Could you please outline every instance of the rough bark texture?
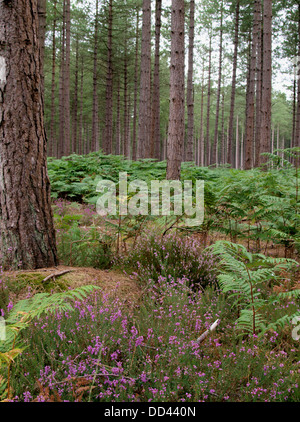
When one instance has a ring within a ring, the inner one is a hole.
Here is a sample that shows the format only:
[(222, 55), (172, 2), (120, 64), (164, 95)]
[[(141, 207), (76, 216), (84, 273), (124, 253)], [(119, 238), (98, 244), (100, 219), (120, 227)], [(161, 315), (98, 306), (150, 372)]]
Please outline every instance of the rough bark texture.
[(105, 123), (105, 133), (103, 141), (105, 147), (105, 151), (108, 155), (112, 153), (113, 137), (113, 64), (112, 60), (113, 56), (113, 38), (112, 34), (113, 28), (113, 4), (112, 0), (109, 0), (108, 11), (108, 25), (107, 62), (106, 88), (106, 100)]
[(61, 48), (60, 49), (61, 53), (60, 54), (60, 67), (59, 90), (59, 140), (57, 148), (58, 152), (58, 158), (61, 158), (64, 154), (64, 141), (65, 137), (64, 135), (65, 131), (64, 120), (64, 88), (65, 86), (63, 82), (65, 77), (65, 31), (66, 23), (65, 25), (66, 9), (66, 4), (65, 0), (63, 2), (62, 30), (61, 28), (60, 44)]
[(192, 162), (194, 158), (193, 156), (194, 136), (194, 88), (193, 84), (194, 70), (194, 47), (195, 25), (195, 0), (190, 0), (190, 17), (189, 40), (189, 45), (188, 68), (187, 95), (187, 113), (188, 117), (187, 132), (187, 140), (186, 157), (186, 161)]
[(95, 28), (94, 33), (94, 57), (93, 80), (93, 100), (92, 123), (92, 133), (91, 150), (96, 151), (99, 144), (99, 139), (98, 116), (98, 60), (98, 12), (99, 4), (98, 0), (96, 0)]
[(142, 29), (141, 52), (141, 67), (140, 90), (139, 122), (138, 143), (138, 158), (149, 158), (150, 154), (150, 145), (151, 123), (151, 0), (143, 0), (143, 20)]
[[(298, 62), (299, 69), (298, 67), (297, 80), (297, 98), (296, 117), (296, 121), (295, 138), (295, 142), (294, 147), (300, 147), (300, 67)], [(299, 2), (298, 11), (298, 60), (300, 57), (300, 4)], [(299, 159), (296, 163), (299, 167), (299, 162), (300, 160)]]
[(162, 0), (156, 0), (156, 16), (155, 39), (155, 56), (154, 71), (153, 82), (152, 105), (152, 118), (151, 141), (151, 149), (150, 153), (151, 157), (158, 159), (160, 158), (160, 45), (161, 23)]
[(181, 165), (183, 153), (185, 115), (184, 111), (185, 95), (184, 60), (185, 54), (184, 31), (184, 0), (172, 0), (172, 12), (171, 35), (171, 58), (170, 81), (170, 100), (169, 123), (167, 147), (167, 180), (176, 180), (180, 179), (181, 171)]
[[(262, 91), (261, 118), (261, 139), (260, 141), (261, 153), (268, 152), (270, 151), (271, 137), (271, 113), (272, 105), (271, 107), (272, 84), (272, 0), (264, 0), (264, 8), (263, 31), (263, 68)], [(267, 157), (261, 155), (260, 164), (263, 164), (267, 162)]]
[(0, 59), (4, 67), (4, 71), (0, 81), (0, 256), (0, 262), (5, 269), (20, 267), (24, 269), (39, 268), (57, 265), (57, 260), (55, 240), (50, 198), (50, 185), (47, 173), (46, 152), (46, 136), (44, 127), (39, 42), (39, 29), (37, 0), (16, 0), (8, 2), (0, 2)]
[(235, 103), (236, 80), (237, 72), (238, 46), (239, 46), (239, 34), (240, 12), (240, 1), (238, 0), (237, 1), (235, 19), (235, 38), (234, 45), (233, 68), (232, 80), (231, 101), (230, 113), (228, 133), (227, 154), (227, 163), (232, 165), (232, 150), (233, 128), (234, 121)]
[(132, 151), (132, 159), (135, 160), (137, 159), (137, 117), (138, 93), (139, 69), (138, 65), (139, 61), (138, 59), (139, 53), (139, 20), (140, 22), (139, 15), (139, 10), (137, 7), (136, 25), (136, 29), (135, 52), (135, 60), (134, 83), (134, 99), (133, 122), (133, 128)]
[(49, 156), (57, 156), (57, 152), (56, 148), (57, 146), (55, 132), (55, 101), (56, 83), (55, 79), (56, 73), (56, 34), (57, 12), (57, 0), (54, 0), (54, 18), (53, 22), (52, 41), (52, 72), (51, 95), (51, 112), (50, 133), (50, 137)]
[(38, 0), (38, 7), (39, 29), (39, 35), (40, 57), (40, 67), (41, 81), (43, 96), (44, 94), (44, 66), (45, 50), (45, 46), (46, 24), (46, 0)]
[(261, 112), (260, 114), (261, 106), (262, 84), (262, 4), (261, 0), (258, 0), (258, 8), (257, 12), (258, 14), (257, 18), (259, 22), (259, 33), (257, 47), (257, 52), (256, 85), (256, 110), (255, 133), (255, 149), (254, 166), (257, 167), (259, 166), (260, 150), (261, 126)]
[(73, 121), (72, 142), (72, 147), (71, 152), (73, 153), (77, 153), (78, 151), (77, 143), (78, 137), (78, 89), (79, 67), (79, 37), (77, 33), (76, 40), (76, 51), (75, 72), (75, 77), (74, 90), (73, 111)]
[(210, 143), (210, 122), (211, 100), (211, 84), (212, 62), (212, 35), (210, 35), (209, 50), (209, 61), (208, 76), (208, 80), (207, 101), (207, 105), (206, 126), (206, 155), (207, 165), (211, 165), (211, 161), (210, 150), (211, 152)]
[(64, 84), (64, 128), (65, 126), (64, 133), (64, 152), (65, 156), (70, 156), (70, 143), (71, 139), (70, 120), (70, 58), (71, 50), (70, 52), (71, 44), (70, 46), (71, 38), (71, 23), (70, 18), (71, 20), (70, 11), (71, 6), (70, 4), (70, 0), (66, 0), (66, 46), (65, 69), (65, 73), (63, 82)]
[(216, 116), (215, 129), (214, 142), (213, 155), (212, 160), (212, 164), (216, 164), (217, 167), (219, 161), (218, 158), (219, 144), (218, 146), (219, 134), (219, 127), (220, 105), (221, 95), (222, 73), (223, 51), (223, 0), (222, 0), (221, 5), (220, 29), (220, 36), (219, 59), (219, 64), (218, 87), (217, 93)]
[(260, 20), (259, 1), (257, 0), (254, 3), (254, 19), (252, 40), (251, 55), (250, 65), (249, 80), (249, 87), (248, 106), (246, 118), (246, 127), (245, 150), (245, 169), (248, 170), (252, 168), (254, 164), (254, 145), (255, 123), (255, 86), (256, 80), (257, 58), (257, 49), (259, 37), (260, 26)]

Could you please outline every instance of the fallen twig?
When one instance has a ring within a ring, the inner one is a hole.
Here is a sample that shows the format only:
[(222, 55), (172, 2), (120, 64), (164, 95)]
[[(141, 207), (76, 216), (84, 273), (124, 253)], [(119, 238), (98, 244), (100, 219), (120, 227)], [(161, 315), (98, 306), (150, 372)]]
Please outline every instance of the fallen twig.
[(44, 279), (43, 278), (42, 283), (46, 282), (51, 279), (54, 278), (58, 277), (73, 271), (74, 270), (66, 270), (62, 271), (58, 273), (54, 273), (48, 276)]

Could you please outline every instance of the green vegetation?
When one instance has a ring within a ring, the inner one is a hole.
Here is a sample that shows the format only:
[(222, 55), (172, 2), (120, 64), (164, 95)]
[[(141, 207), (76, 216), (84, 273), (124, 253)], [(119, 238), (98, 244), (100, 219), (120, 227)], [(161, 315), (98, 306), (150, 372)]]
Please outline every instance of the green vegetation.
[[(0, 309), (6, 320), (8, 340), (1, 343), (0, 394), (2, 400), (23, 401), (132, 401), (136, 402), (251, 401), (299, 401), (298, 375), (299, 367), (299, 340), (294, 336), (292, 320), (300, 316), (299, 290), (299, 174), (292, 162), (294, 151), (287, 150), (284, 159), (269, 154), (268, 171), (254, 170), (247, 172), (225, 168), (198, 168), (185, 163), (182, 168), (182, 179), (187, 180), (205, 179), (205, 219), (202, 226), (189, 228), (179, 217), (128, 216), (100, 217), (95, 208), (97, 182), (103, 178), (118, 182), (119, 172), (128, 172), (128, 182), (140, 178), (148, 183), (155, 178), (162, 180), (165, 176), (165, 163), (145, 160), (134, 163), (121, 158), (94, 153), (84, 157), (74, 155), (60, 160), (49, 159), (49, 170), (53, 191), (53, 208), (60, 262), (64, 265), (123, 271), (136, 283), (139, 293), (135, 297), (120, 296), (117, 289), (111, 297), (102, 289), (91, 287), (78, 287), (59, 279), (50, 279), (44, 284), (42, 275), (28, 272), (18, 274), (14, 279), (7, 273), (1, 275), (0, 292)], [(198, 339), (217, 320), (221, 320), (217, 329), (202, 343)]]

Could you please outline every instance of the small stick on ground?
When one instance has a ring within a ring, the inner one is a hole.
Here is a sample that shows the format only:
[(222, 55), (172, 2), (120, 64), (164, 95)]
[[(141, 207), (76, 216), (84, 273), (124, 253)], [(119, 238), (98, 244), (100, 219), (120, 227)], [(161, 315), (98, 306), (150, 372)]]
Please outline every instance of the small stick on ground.
[(61, 276), (68, 273), (72, 272), (74, 270), (65, 270), (63, 271), (62, 271), (58, 273), (54, 273), (48, 276), (44, 279), (43, 278), (42, 283), (46, 282), (51, 279), (54, 278)]

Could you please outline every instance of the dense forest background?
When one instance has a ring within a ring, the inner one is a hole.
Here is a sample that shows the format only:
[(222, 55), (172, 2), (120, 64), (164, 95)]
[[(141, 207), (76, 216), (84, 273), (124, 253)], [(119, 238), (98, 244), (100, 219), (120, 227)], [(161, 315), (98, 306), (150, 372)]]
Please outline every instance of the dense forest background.
[[(59, 157), (72, 153), (83, 154), (102, 149), (105, 153), (120, 154), (133, 159), (146, 158), (166, 159), (166, 146), (168, 137), (171, 35), (171, 1), (109, 0), (101, 1), (55, 0), (47, 2), (47, 19), (45, 57), (45, 118), (48, 137), (48, 155)], [(259, 153), (297, 146), (298, 141), (299, 89), (297, 82), (297, 58), (299, 54), (299, 6), (296, 0), (274, 1), (271, 17), (267, 15), (270, 2), (236, 0), (228, 1), (207, 0), (199, 2), (185, 2), (185, 140), (183, 161), (193, 161), (202, 166), (227, 163), (237, 168), (250, 168), (260, 164)], [(267, 135), (261, 133), (262, 100), (265, 76), (273, 83), (270, 116), (272, 116), (271, 127), (267, 127)], [(266, 32), (272, 19), (272, 35)]]

